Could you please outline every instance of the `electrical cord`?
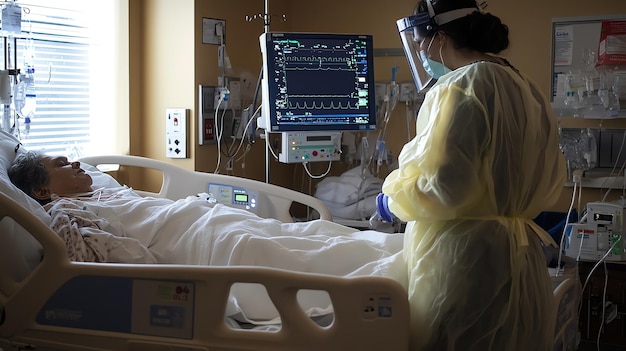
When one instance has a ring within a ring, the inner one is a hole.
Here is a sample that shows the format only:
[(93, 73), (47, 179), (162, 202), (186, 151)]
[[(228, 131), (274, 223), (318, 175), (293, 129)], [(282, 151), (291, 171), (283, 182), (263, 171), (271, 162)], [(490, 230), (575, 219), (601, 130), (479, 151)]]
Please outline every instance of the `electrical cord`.
[[(214, 173), (219, 174), (219, 172), (221, 161), (221, 154), (222, 156), (221, 147), (221, 140), (223, 129), (223, 123), (218, 123), (219, 119), (218, 116), (219, 108), (224, 100), (224, 97), (221, 93), (215, 110), (215, 114), (214, 119), (216, 124), (215, 129), (216, 130), (215, 134), (217, 143), (218, 153), (218, 157)], [(223, 117), (226, 110), (223, 110), (222, 117), (223, 122)]]
[[(242, 136), (238, 143), (234, 140), (229, 146), (227, 142), (223, 141), (228, 150), (225, 152), (221, 145), (218, 145), (218, 150), (220, 150), (221, 154), (226, 157), (228, 161), (221, 166), (218, 162), (219, 172), (226, 169), (229, 162), (232, 162), (231, 165), (240, 161), (245, 158), (245, 155), (251, 150), (252, 144), (248, 143), (245, 148), (242, 155), (237, 157), (241, 150), (242, 150), (245, 139), (245, 136), (248, 130), (254, 121), (254, 117), (261, 107), (259, 106), (252, 116), (248, 121), (242, 132)], [(219, 141), (223, 140), (220, 136)], [(246, 166), (242, 165), (242, 169)], [(235, 145), (237, 147), (234, 151)]]
[[(233, 153), (233, 149), (236, 144), (235, 140), (234, 140), (229, 144), (227, 140), (227, 138), (220, 138), (220, 142), (224, 143), (225, 148), (221, 148), (221, 150), (222, 154), (228, 158), (233, 158), (236, 154), (237, 153)], [(222, 134), (223, 132), (223, 127), (225, 123), (224, 121), (225, 119), (226, 109), (222, 114), (222, 118), (221, 122), (222, 124)], [(235, 116), (235, 110), (231, 109), (233, 116)], [(235, 139), (234, 136), (230, 136), (232, 137), (230, 138)]]
[(265, 134), (265, 140), (266, 148), (270, 150), (271, 153), (275, 160), (278, 160), (279, 158), (274, 151), (271, 145), (270, 146), (269, 135), (270, 134), (266, 129)]
[[(626, 140), (626, 131), (624, 131), (624, 132), (621, 145), (616, 160), (619, 160), (622, 152), (623, 151)], [(623, 172), (626, 165), (626, 162), (624, 162), (621, 167), (617, 174), (617, 175), (622, 174), (623, 176)], [(612, 189), (611, 188), (613, 187), (609, 187), (603, 197), (601, 201), (604, 202), (609, 193)], [(617, 162), (616, 162), (613, 167), (610, 173), (609, 172), (609, 176), (613, 175), (615, 170), (617, 166)], [(601, 190), (605, 184), (609, 178), (610, 177), (607, 177), (600, 186)]]
[[(252, 108), (255, 109), (260, 88), (261, 88), (261, 84), (263, 75), (263, 68), (262, 66), (258, 77), (258, 78), (252, 102)], [(248, 136), (248, 144), (252, 144), (256, 141)], [(261, 103), (256, 111), (259, 111), (262, 105)], [(254, 118), (254, 114), (250, 119), (252, 120)]]
[[(247, 131), (250, 127), (258, 111), (259, 111), (261, 107), (260, 105), (257, 109), (250, 118), (249, 118), (247, 123), (243, 130), (242, 134), (242, 138), (241, 138), (238, 146), (236, 152), (232, 153), (232, 157), (234, 157), (238, 154), (242, 147), (245, 139), (245, 135), (247, 135)], [(244, 154), (250, 151), (250, 147), (245, 147), (247, 148), (244, 150)], [(234, 161), (237, 161), (242, 158), (240, 156), (239, 158)], [(253, 144), (248, 144), (248, 146), (250, 146)]]
[(309, 169), (307, 168), (308, 162), (306, 162), (302, 163), (303, 166), (306, 172), (309, 176), (310, 178), (315, 179), (319, 179), (324, 177), (329, 174), (330, 171), (332, 167), (332, 161), (329, 161), (327, 171), (320, 175), (313, 175), (311, 174)]
[[(605, 253), (596, 263), (592, 268), (588, 274), (582, 287), (582, 289), (581, 294), (585, 291), (587, 285), (592, 275), (599, 266), (599, 265), (603, 263), (608, 256), (619, 242), (620, 241), (615, 241), (613, 244)], [(580, 304), (579, 302), (579, 306), (578, 313), (580, 314), (582, 306), (582, 298)], [(605, 281), (606, 283), (606, 278)]]
[(565, 223), (561, 237), (559, 245), (559, 251), (556, 270), (555, 276), (558, 277), (561, 269), (561, 265), (563, 250), (564, 240), (566, 235), (567, 227), (576, 197), (576, 192), (579, 184), (581, 180), (582, 171), (574, 171), (574, 175), (573, 177), (574, 181), (574, 185), (572, 195), (572, 197), (567, 214), (565, 219)]
[(608, 270), (605, 261), (603, 265), (604, 267), (605, 275), (603, 291), (602, 306), (602, 315), (601, 313), (602, 318), (601, 323), (599, 328), (596, 342), (597, 350), (600, 351), (600, 339), (603, 327), (604, 327), (606, 308), (606, 297), (608, 281)]

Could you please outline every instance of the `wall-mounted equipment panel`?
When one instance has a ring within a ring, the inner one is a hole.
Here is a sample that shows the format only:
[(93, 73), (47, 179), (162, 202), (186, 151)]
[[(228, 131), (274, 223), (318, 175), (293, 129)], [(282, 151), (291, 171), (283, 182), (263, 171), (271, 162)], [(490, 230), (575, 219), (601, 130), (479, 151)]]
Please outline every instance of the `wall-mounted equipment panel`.
[(166, 157), (173, 158), (187, 158), (187, 130), (188, 110), (181, 108), (167, 108), (166, 113)]

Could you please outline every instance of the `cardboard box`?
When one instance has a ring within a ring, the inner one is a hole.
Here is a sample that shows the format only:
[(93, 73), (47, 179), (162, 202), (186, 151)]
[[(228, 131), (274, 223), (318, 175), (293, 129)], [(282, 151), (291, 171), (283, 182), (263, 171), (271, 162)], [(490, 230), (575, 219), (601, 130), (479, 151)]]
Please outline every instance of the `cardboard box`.
[(602, 21), (598, 50), (598, 58), (596, 66), (617, 65), (626, 65), (626, 21)]

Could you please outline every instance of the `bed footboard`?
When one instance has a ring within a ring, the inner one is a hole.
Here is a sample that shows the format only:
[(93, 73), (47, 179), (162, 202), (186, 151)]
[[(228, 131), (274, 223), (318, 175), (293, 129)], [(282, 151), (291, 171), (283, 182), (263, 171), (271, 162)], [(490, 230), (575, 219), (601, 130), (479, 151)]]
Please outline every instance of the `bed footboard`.
[(209, 192), (209, 184), (218, 185), (225, 185), (247, 191), (244, 197), (254, 194), (255, 198), (254, 208), (247, 208), (262, 217), (279, 219), (284, 222), (292, 222), (293, 220), (290, 210), (292, 203), (300, 203), (313, 209), (319, 213), (320, 219), (333, 220), (330, 211), (323, 202), (312, 196), (279, 186), (241, 177), (210, 173), (198, 172), (185, 169), (163, 161), (138, 156), (122, 155), (106, 155), (80, 158), (80, 161), (94, 166), (105, 165), (114, 165), (129, 166), (153, 169), (161, 172), (163, 176), (162, 187), (158, 193), (146, 192), (139, 192), (145, 195), (174, 199), (178, 199), (204, 192)]

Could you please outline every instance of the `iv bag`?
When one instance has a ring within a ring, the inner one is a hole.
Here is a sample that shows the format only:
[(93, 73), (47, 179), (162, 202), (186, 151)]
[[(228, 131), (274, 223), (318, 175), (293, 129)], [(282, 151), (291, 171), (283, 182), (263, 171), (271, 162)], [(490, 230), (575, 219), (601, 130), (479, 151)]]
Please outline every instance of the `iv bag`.
[(19, 84), (23, 84), (24, 99), (20, 114), (25, 118), (31, 118), (34, 116), (36, 109), (36, 94), (34, 78), (34, 68), (28, 66), (26, 72), (26, 73)]
[(595, 135), (588, 129), (582, 129), (579, 131), (562, 131), (560, 138), (561, 150), (567, 160), (569, 171), (579, 170), (586, 171), (597, 167), (597, 141)]

